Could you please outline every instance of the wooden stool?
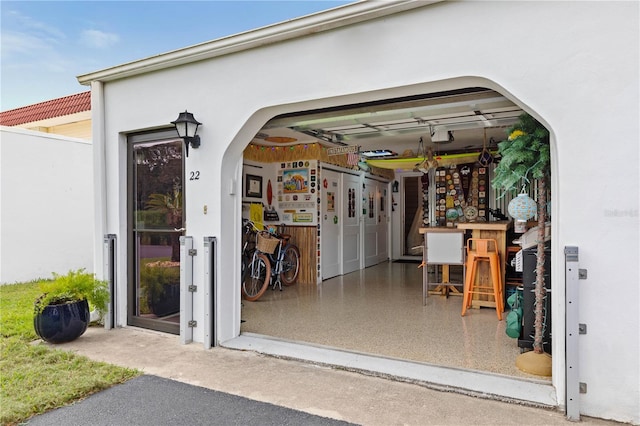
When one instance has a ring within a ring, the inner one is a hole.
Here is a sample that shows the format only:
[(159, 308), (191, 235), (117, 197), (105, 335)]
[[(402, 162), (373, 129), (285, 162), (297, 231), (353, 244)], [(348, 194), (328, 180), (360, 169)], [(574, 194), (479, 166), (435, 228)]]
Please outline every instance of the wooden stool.
[[(501, 272), (500, 257), (498, 251), (496, 239), (484, 239), (470, 238), (467, 242), (467, 257), (466, 266), (467, 270), (464, 290), (462, 310), (461, 315), (464, 316), (467, 309), (471, 306), (472, 300), (474, 294), (485, 295), (493, 295), (496, 303), (496, 312), (499, 320), (502, 320), (502, 313), (504, 310), (504, 298), (502, 293)], [(480, 261), (489, 261), (492, 281), (492, 286), (483, 286), (476, 282), (477, 266)], [(489, 249), (492, 242), (493, 250)], [(476, 250), (471, 250), (473, 244)]]

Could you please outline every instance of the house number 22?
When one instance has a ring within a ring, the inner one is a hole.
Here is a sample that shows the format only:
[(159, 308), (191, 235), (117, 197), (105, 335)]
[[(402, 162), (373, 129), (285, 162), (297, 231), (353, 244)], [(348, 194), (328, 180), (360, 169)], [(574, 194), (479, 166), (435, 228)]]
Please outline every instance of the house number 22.
[(191, 171), (189, 180), (191, 181), (195, 180), (199, 180), (200, 176), (200, 171)]

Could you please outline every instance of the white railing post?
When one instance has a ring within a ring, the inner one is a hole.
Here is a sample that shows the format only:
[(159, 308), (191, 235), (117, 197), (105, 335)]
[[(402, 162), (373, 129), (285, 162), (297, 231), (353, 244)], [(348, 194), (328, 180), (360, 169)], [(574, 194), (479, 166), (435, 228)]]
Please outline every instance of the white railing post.
[(193, 319), (193, 294), (196, 289), (193, 283), (193, 257), (196, 253), (193, 247), (193, 238), (188, 236), (181, 236), (180, 239), (180, 343), (183, 344), (191, 343), (193, 340), (193, 329), (197, 324)]
[(103, 319), (105, 329), (113, 329), (116, 325), (116, 304), (117, 298), (116, 275), (116, 234), (105, 234), (103, 238), (103, 279), (108, 282), (109, 296), (109, 300), (106, 313)]
[(566, 292), (566, 346), (565, 350), (566, 362), (566, 416), (568, 420), (575, 421), (580, 421), (580, 399), (581, 385), (579, 381), (579, 334), (581, 334), (578, 313), (579, 315), (579, 281), (580, 277), (578, 247), (572, 246), (565, 246), (565, 270)]
[(204, 339), (203, 343), (205, 350), (217, 345), (216, 320), (216, 254), (217, 242), (216, 237), (204, 237), (204, 281), (203, 286), (204, 308), (204, 323), (203, 325)]

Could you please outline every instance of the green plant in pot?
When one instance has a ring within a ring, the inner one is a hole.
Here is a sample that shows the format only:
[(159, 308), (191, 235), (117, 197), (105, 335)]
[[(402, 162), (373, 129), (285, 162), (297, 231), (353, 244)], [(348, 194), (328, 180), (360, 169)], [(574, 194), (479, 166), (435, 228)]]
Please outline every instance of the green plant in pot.
[(40, 283), (41, 296), (36, 299), (34, 307), (34, 328), (39, 337), (50, 343), (62, 343), (74, 340), (82, 335), (86, 330), (90, 321), (89, 307), (95, 309), (101, 316), (106, 312), (110, 297), (107, 282), (96, 279), (94, 275), (86, 272), (82, 269), (71, 271), (64, 275), (53, 274), (53, 280)]

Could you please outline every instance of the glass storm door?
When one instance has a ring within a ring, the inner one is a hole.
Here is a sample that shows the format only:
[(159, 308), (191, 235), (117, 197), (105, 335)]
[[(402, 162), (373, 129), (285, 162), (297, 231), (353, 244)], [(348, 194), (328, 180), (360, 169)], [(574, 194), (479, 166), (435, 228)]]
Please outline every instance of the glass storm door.
[(129, 324), (179, 335), (180, 289), (180, 237), (184, 234), (183, 166), (182, 141), (174, 140), (154, 141), (132, 144), (130, 175), (131, 200), (130, 217), (131, 231), (129, 272)]

